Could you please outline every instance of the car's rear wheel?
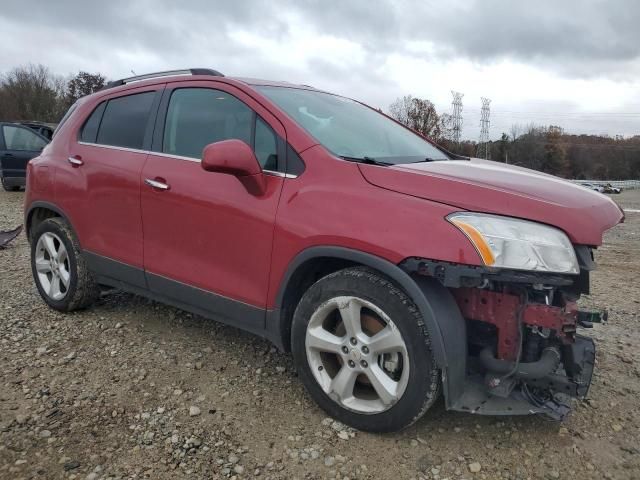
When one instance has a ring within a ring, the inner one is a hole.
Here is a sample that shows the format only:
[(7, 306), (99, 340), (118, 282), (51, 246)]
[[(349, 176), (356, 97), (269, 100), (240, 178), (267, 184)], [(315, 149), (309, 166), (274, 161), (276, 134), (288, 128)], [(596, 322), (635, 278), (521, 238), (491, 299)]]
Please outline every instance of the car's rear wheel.
[(419, 311), (407, 295), (386, 277), (366, 268), (350, 268), (326, 276), (310, 287), (301, 300), (295, 312), (292, 330), (292, 348), (300, 378), (316, 402), (331, 415), (346, 424), (362, 430), (379, 432), (394, 431), (407, 427), (421, 417), (436, 399), (439, 392), (440, 376), (432, 355), (429, 336)]
[(32, 237), (31, 250), (31, 263), (33, 276), (38, 290), (45, 302), (54, 309), (62, 311), (70, 311), (83, 308), (93, 303), (99, 294), (99, 288), (95, 282), (83, 256), (76, 238), (67, 222), (60, 218), (56, 217), (44, 220), (36, 227)]

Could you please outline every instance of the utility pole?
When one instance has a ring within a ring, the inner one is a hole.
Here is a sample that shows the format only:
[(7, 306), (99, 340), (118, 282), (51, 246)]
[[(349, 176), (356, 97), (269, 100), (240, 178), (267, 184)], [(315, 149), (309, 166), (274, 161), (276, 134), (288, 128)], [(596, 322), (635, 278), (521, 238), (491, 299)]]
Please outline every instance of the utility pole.
[(481, 130), (478, 145), (477, 156), (480, 158), (490, 159), (489, 129), (490, 125), (490, 104), (491, 100), (481, 96), (481, 103), (482, 103), (480, 124)]
[(462, 98), (464, 94), (452, 90), (451, 92), (453, 97), (452, 104), (452, 111), (451, 115), (452, 119), (452, 140), (455, 145), (459, 146), (461, 138), (461, 134), (463, 122), (462, 114), (463, 106), (462, 102)]

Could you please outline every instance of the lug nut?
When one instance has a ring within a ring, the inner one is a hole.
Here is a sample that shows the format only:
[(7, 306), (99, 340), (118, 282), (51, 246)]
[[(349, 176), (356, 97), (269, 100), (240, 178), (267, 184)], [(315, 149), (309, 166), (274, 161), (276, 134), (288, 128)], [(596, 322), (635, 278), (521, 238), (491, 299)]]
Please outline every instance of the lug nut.
[(365, 368), (369, 367), (368, 366), (368, 364), (365, 360), (361, 360), (361, 362), (360, 362), (362, 367)]
[(349, 360), (348, 363), (349, 367), (354, 368), (355, 366), (355, 362), (351, 360)]
[(350, 339), (350, 343), (353, 345), (356, 345), (357, 343), (357, 342), (356, 338), (351, 337), (353, 338)]
[(369, 352), (369, 350), (367, 346), (363, 346), (362, 348), (362, 352), (365, 354), (368, 354)]
[(349, 350), (347, 346), (343, 346), (342, 348), (342, 352), (345, 354), (348, 354), (349, 352)]

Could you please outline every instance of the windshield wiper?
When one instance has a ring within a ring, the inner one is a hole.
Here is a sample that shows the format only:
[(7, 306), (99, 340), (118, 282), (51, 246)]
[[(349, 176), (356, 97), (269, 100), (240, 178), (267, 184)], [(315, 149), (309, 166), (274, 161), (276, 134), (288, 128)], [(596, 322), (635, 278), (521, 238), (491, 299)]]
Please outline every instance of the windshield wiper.
[(441, 161), (445, 161), (450, 159), (444, 158), (438, 158), (426, 157), (424, 159), (414, 163), (432, 162)]
[(383, 162), (371, 157), (366, 156), (360, 157), (354, 157), (341, 155), (340, 158), (347, 160), (352, 161), (359, 163), (370, 164), (375, 165), (386, 166), (393, 165), (393, 163)]

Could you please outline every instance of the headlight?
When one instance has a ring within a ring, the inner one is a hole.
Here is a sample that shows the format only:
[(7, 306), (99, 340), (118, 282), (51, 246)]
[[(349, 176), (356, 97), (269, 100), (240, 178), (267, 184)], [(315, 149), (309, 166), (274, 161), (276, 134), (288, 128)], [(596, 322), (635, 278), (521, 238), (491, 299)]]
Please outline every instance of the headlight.
[(565, 233), (556, 228), (535, 222), (494, 215), (473, 213), (453, 213), (446, 218), (467, 236), (477, 250), (485, 265), (495, 267), (522, 270), (538, 271), (573, 274), (579, 273), (579, 268), (574, 248)]

